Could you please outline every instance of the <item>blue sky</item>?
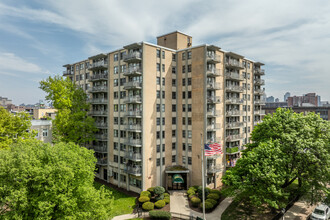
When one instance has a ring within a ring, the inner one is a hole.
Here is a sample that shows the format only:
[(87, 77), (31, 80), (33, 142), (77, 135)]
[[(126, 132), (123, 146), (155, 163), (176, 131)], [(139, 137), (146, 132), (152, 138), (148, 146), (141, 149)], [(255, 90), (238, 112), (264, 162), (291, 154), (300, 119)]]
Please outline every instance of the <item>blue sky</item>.
[(266, 95), (278, 97), (282, 100), (284, 93), (288, 91), (295, 95), (299, 95), (314, 91), (321, 96), (323, 100), (330, 100), (330, 75), (328, 66), (330, 58), (330, 1), (314, 0), (279, 0), (275, 1), (247, 0), (243, 1), (231, 0), (199, 0), (162, 1), (150, 0), (128, 1), (95, 0), (91, 1), (83, 0), (58, 0), (54, 1), (46, 0), (0, 0), (0, 95), (12, 99), (14, 104), (29, 103), (35, 103), (40, 99), (44, 99), (45, 94), (39, 89), (39, 81), (51, 75), (61, 74), (64, 69), (61, 65), (78, 61), (101, 52), (108, 52), (134, 42), (143, 41), (156, 43), (156, 36), (176, 30), (190, 34), (193, 38), (193, 45), (204, 43), (214, 44), (226, 50), (241, 54), (251, 59), (265, 63), (266, 77)]

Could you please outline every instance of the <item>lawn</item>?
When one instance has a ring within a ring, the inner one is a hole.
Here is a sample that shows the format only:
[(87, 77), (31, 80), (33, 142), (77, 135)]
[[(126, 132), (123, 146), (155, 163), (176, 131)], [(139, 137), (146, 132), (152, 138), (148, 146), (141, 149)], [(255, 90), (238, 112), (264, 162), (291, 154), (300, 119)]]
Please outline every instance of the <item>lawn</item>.
[[(112, 188), (105, 186), (105, 189), (111, 192), (112, 192), (112, 196), (114, 197), (114, 203), (113, 203), (111, 212), (110, 219), (114, 217), (115, 216), (127, 214), (131, 214), (132, 213), (135, 206), (135, 203), (136, 197), (134, 197), (127, 195)], [(103, 185), (97, 182), (94, 182), (95, 189), (96, 188), (98, 189)]]

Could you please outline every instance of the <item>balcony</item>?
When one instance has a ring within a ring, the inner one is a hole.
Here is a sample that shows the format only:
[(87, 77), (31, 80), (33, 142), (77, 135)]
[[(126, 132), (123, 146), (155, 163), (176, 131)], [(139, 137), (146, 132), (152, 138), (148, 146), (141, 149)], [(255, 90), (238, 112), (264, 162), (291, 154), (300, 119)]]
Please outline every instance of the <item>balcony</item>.
[(127, 152), (126, 154), (126, 158), (133, 161), (141, 161), (142, 159), (142, 155), (141, 153)]
[(231, 135), (227, 135), (226, 138), (227, 143), (228, 142), (232, 142), (237, 141), (243, 138), (244, 138), (244, 134), (235, 134)]
[(142, 167), (140, 166), (133, 166), (135, 167), (131, 166), (126, 166), (125, 171), (126, 173), (137, 176), (141, 176), (142, 174)]
[(206, 129), (209, 131), (213, 130), (217, 130), (221, 128), (221, 127), (220, 123), (216, 123), (214, 124), (210, 124), (206, 126)]
[(226, 167), (235, 167), (235, 166), (237, 162), (238, 158), (234, 158), (236, 159), (230, 159), (226, 161)]
[(207, 117), (211, 118), (214, 117), (220, 116), (221, 112), (220, 110), (208, 110), (207, 113)]
[(141, 132), (142, 132), (142, 128), (141, 124), (127, 124), (129, 125), (125, 125), (125, 129), (128, 131)]
[(124, 85), (124, 89), (128, 90), (129, 89), (140, 89), (142, 88), (142, 84), (141, 82), (133, 81), (129, 81), (131, 82), (126, 82)]
[(254, 94), (260, 95), (264, 95), (265, 91), (264, 93), (264, 90), (260, 89), (255, 89), (254, 92)]
[(206, 72), (207, 76), (210, 77), (216, 77), (221, 76), (220, 70), (218, 69), (207, 69)]
[(259, 69), (254, 69), (254, 74), (257, 75), (265, 75), (265, 73), (264, 69), (261, 69), (257, 68)]
[(137, 76), (142, 75), (142, 68), (140, 67), (130, 67), (128, 68), (127, 68), (125, 72), (122, 74), (125, 76)]
[(232, 97), (227, 97), (226, 100), (226, 104), (242, 104), (243, 103), (243, 99)]
[(265, 105), (265, 100), (259, 99), (255, 99), (254, 102), (256, 104), (261, 105)]
[(244, 78), (241, 74), (233, 72), (227, 72), (225, 73), (226, 79), (232, 80), (243, 81), (244, 79)]
[(104, 146), (96, 145), (92, 147), (94, 148), (93, 149), (95, 152), (106, 153), (108, 152), (108, 150), (107, 146)]
[(219, 55), (207, 53), (206, 56), (207, 62), (212, 63), (220, 63), (221, 61), (221, 57)]
[(142, 111), (136, 110), (134, 111), (127, 111), (125, 114), (126, 117), (135, 117), (139, 118), (142, 117)]
[(226, 88), (226, 92), (235, 92), (240, 93), (244, 91), (242, 90), (244, 90), (242, 86), (227, 85)]
[(228, 110), (230, 111), (226, 111), (226, 116), (239, 116), (243, 115), (243, 111), (237, 110)]
[(265, 85), (265, 80), (261, 79), (254, 79), (254, 84), (257, 85)]
[(226, 128), (229, 129), (236, 129), (242, 127), (244, 123), (242, 122), (227, 122), (226, 124)]
[(215, 137), (211, 136), (207, 138), (207, 142), (210, 143), (220, 143), (221, 141), (220, 137)]
[(222, 156), (220, 155), (222, 154), (217, 154), (210, 156), (206, 156), (206, 159), (210, 160), (214, 160)]
[(234, 147), (227, 147), (226, 150), (226, 154), (233, 155), (231, 154), (236, 154), (240, 152), (240, 150), (238, 146)]
[(262, 123), (262, 120), (255, 120), (254, 122), (254, 126), (259, 125), (257, 124)]
[(216, 164), (218, 165), (208, 165), (207, 168), (207, 173), (208, 173), (212, 174), (217, 173), (222, 171), (222, 168), (220, 164)]
[(241, 69), (244, 69), (244, 67), (242, 63), (236, 60), (230, 59), (225, 62), (226, 67)]
[(92, 93), (103, 92), (108, 92), (108, 87), (106, 86), (96, 86), (92, 87), (91, 91)]
[(100, 159), (102, 158), (97, 158), (97, 164), (102, 165), (107, 165), (107, 159), (104, 158)]
[(104, 81), (108, 80), (108, 74), (94, 74), (96, 75), (93, 75), (90, 77), (90, 81), (97, 81), (106, 80)]
[(127, 62), (137, 62), (141, 61), (142, 57), (142, 53), (137, 51), (129, 53), (124, 56), (124, 61)]
[(108, 127), (107, 123), (103, 122), (95, 122), (95, 126), (98, 128), (107, 128)]
[(140, 147), (142, 144), (142, 140), (141, 139), (137, 139), (129, 138), (126, 140), (126, 145)]
[(102, 62), (102, 61), (100, 62), (96, 62), (89, 65), (89, 69), (92, 70), (103, 69), (107, 69), (108, 67), (108, 63), (106, 62)]
[(107, 104), (108, 103), (108, 99), (96, 98), (94, 100), (94, 97), (91, 101), (92, 104)]
[(100, 110), (102, 111), (95, 110), (93, 112), (92, 110), (90, 114), (96, 116), (107, 116), (107, 113), (109, 112), (105, 111)]
[(265, 110), (254, 110), (254, 114), (257, 115), (265, 115)]
[(214, 83), (207, 83), (207, 89), (210, 90), (220, 90), (221, 88), (220, 83), (216, 83), (212, 82)]
[(99, 140), (105, 140), (105, 142), (108, 138), (108, 135), (106, 134), (95, 134), (95, 138)]
[(66, 76), (73, 75), (73, 71), (69, 70), (65, 70), (67, 71), (63, 71), (63, 76)]
[(220, 96), (208, 96), (207, 99), (207, 103), (210, 104), (219, 104), (220, 102)]
[(142, 97), (137, 95), (138, 96), (129, 96), (124, 99), (124, 103), (133, 103), (131, 104), (137, 103), (141, 103), (142, 101)]

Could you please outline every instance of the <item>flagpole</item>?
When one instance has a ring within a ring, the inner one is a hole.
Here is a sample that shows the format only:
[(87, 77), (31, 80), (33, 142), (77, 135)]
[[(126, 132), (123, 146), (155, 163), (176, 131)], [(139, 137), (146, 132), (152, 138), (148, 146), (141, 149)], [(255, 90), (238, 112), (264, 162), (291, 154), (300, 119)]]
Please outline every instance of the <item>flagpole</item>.
[(203, 210), (203, 219), (206, 220), (205, 213), (205, 192), (204, 181), (205, 183), (204, 176), (204, 146), (203, 142), (202, 133), (201, 134), (201, 147), (202, 147), (201, 151), (202, 153), (201, 157), (202, 161), (202, 194)]

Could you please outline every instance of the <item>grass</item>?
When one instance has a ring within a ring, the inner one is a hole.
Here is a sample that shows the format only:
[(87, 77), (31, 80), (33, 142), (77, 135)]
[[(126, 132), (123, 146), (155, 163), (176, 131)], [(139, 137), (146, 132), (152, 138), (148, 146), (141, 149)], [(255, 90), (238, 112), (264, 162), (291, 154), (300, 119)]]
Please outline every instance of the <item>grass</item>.
[[(132, 213), (135, 206), (135, 203), (136, 197), (134, 197), (127, 195), (112, 188), (105, 186), (104, 186), (106, 190), (112, 192), (112, 195), (114, 199), (114, 201), (112, 205), (111, 216), (110, 214), (110, 219), (114, 217), (115, 216), (127, 214), (131, 214)], [(94, 186), (97, 190), (98, 189), (103, 185), (97, 182), (94, 182)]]

